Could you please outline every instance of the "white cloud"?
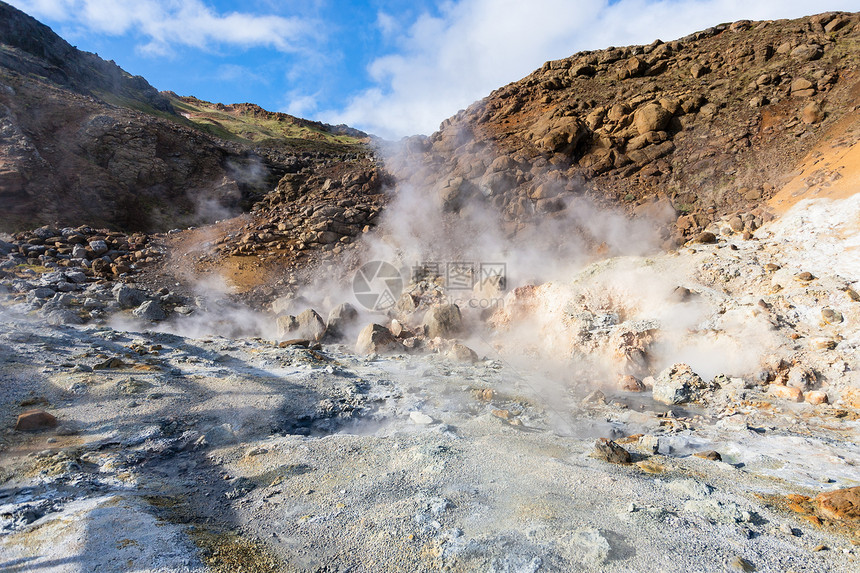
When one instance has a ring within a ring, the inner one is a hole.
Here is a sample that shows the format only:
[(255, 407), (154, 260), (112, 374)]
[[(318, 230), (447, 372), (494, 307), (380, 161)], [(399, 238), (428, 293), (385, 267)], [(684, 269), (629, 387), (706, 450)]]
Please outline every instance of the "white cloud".
[(297, 94), (288, 94), (288, 102), (286, 108), (286, 113), (298, 117), (305, 117), (317, 109), (317, 102), (314, 96)]
[[(355, 96), (341, 109), (322, 114), (330, 123), (347, 123), (379, 135), (392, 138), (415, 133), (429, 133), (437, 129), (440, 122), (495, 89), (529, 74), (546, 60), (562, 58), (584, 49), (599, 49), (607, 46), (649, 43), (657, 38), (668, 41), (719, 23), (743, 19), (766, 19), (791, 18), (827, 10), (856, 10), (856, 0), (838, 0), (812, 5), (806, 0), (764, 0), (753, 2), (746, 0), (621, 0), (613, 5), (604, 0), (585, 0), (574, 2), (567, 0), (462, 0), (443, 4), (439, 16), (422, 15), (394, 42), (401, 47), (399, 52), (376, 58), (367, 69), (374, 85)], [(394, 32), (382, 19), (379, 23), (386, 32)]]
[(390, 14), (380, 11), (377, 15), (377, 20), (376, 25), (384, 37), (388, 37), (393, 36), (399, 27), (398, 21)]
[(246, 84), (252, 83), (257, 84), (270, 85), (270, 77), (252, 71), (244, 66), (232, 64), (225, 64), (218, 67), (213, 77), (218, 80), (224, 82), (242, 82)]
[(305, 19), (235, 12), (220, 14), (200, 0), (11, 0), (12, 4), (36, 18), (46, 18), (56, 21), (73, 23), (90, 31), (119, 36), (130, 32), (145, 39), (145, 43), (138, 47), (144, 52), (159, 55), (168, 54), (175, 45), (202, 48), (218, 45), (234, 45), (244, 47), (265, 46), (284, 52), (300, 51), (304, 40), (316, 34), (319, 27)]

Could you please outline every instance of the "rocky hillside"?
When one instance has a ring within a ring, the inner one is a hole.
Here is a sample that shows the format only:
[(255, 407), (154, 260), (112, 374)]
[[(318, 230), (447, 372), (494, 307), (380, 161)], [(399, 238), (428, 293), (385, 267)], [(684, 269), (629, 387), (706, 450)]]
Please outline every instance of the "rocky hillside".
[(158, 92), (141, 77), (134, 77), (98, 56), (77, 50), (45, 26), (7, 4), (0, 2), (0, 199), (5, 207), (0, 212), (0, 231), (22, 230), (45, 224), (103, 226), (126, 231), (153, 231), (208, 222), (251, 207), (257, 197), (271, 190), (285, 173), (295, 171), (297, 163), (323, 164), (353, 159), (368, 154), (365, 134), (342, 126), (334, 127), (268, 112), (245, 103), (235, 108), (235, 113), (216, 117), (209, 111), (220, 105)]
[[(407, 139), (386, 155), (384, 171), (367, 165), (365, 175), (306, 170), (288, 176), (254, 209), (251, 220), (218, 233), (217, 248), (199, 259), (205, 269), (237, 277), (237, 267), (273, 270), (243, 274), (241, 289), (296, 283), (295, 272), (316, 261), (336, 260), (364, 243), (355, 239), (373, 228), (378, 211), (394, 225), (382, 225), (378, 234), (388, 241), (391, 227), (423, 226), (437, 208), (452, 227), (418, 239), (437, 246), (449, 234), (461, 235), (466, 219), (486, 223), (488, 214), (499, 214), (501, 236), (515, 237), (518, 244), (533, 244), (536, 240), (569, 241), (579, 198), (624, 209), (629, 214), (649, 216), (648, 225), (660, 225), (662, 247), (671, 248), (690, 240), (714, 241), (722, 228), (747, 236), (773, 216), (772, 202), (790, 182), (794, 195), (826, 179), (828, 185), (844, 176), (839, 158), (826, 170), (815, 157), (852, 146), (860, 124), (858, 74), (859, 14), (829, 13), (792, 21), (738, 22), (718, 26), (674, 41), (585, 52), (547, 63), (526, 78), (499, 89), (443, 123), (438, 133)], [(542, 223), (555, 218), (566, 233), (541, 233)], [(391, 197), (414, 206), (402, 211), (382, 210)], [(606, 254), (619, 254), (592, 235), (585, 237)], [(357, 219), (349, 211), (355, 207), (371, 216)], [(394, 182), (392, 194), (383, 194), (384, 181)]]
[(678, 40), (579, 53), (565, 59), (547, 62), (528, 77), (499, 89), (443, 123), (432, 137), (413, 137), (392, 167), (398, 177), (432, 189), (443, 208), (455, 212), (471, 202), (490, 204), (502, 213), (512, 233), (536, 214), (564, 211), (570, 199), (584, 194), (602, 203), (620, 204), (640, 213), (657, 200), (673, 208), (678, 224), (667, 236), (674, 244), (696, 234), (721, 216), (739, 215), (741, 231), (761, 224), (761, 205), (790, 179), (795, 164), (834, 127), (857, 120), (860, 14), (828, 13), (792, 21), (738, 22), (717, 26)]

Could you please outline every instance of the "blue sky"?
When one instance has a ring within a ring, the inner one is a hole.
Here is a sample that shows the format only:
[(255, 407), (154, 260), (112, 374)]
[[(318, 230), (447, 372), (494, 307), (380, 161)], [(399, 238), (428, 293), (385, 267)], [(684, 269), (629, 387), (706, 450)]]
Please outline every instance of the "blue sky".
[(581, 50), (673, 39), (715, 24), (740, 19), (794, 18), (814, 12), (860, 9), (859, 0), (823, 0), (812, 5), (808, 0), (449, 0), (359, 0), (249, 0), (242, 2), (216, 0), (6, 0), (51, 27), (73, 45), (112, 60), (131, 73), (144, 76), (154, 87), (221, 103), (254, 102), (267, 109), (334, 123), (345, 123), (388, 138), (435, 131), (440, 122), (496, 88), (523, 77), (550, 59), (563, 58)]

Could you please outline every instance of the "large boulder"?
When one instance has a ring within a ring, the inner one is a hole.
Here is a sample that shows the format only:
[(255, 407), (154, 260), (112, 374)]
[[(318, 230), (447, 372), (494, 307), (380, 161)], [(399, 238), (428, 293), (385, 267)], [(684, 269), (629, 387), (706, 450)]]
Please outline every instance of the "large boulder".
[(652, 396), (654, 400), (667, 404), (681, 404), (701, 399), (704, 391), (708, 389), (708, 385), (686, 364), (676, 364), (662, 371), (653, 384)]
[(321, 340), (326, 330), (326, 324), (317, 312), (312, 309), (308, 309), (296, 316), (290, 315), (277, 317), (278, 337), (282, 339), (291, 338), (300, 338), (315, 341)]
[(138, 307), (145, 301), (147, 300), (147, 296), (145, 292), (141, 290), (124, 285), (120, 285), (114, 289), (114, 295), (121, 308), (126, 309)]
[(59, 424), (57, 418), (50, 414), (42, 410), (30, 410), (19, 415), (16, 422), (15, 431), (37, 431), (55, 427)]
[(150, 300), (144, 302), (138, 307), (132, 311), (134, 315), (144, 320), (151, 321), (151, 322), (165, 320), (167, 316), (164, 310), (159, 302)]
[(470, 348), (462, 344), (456, 343), (450, 348), (446, 354), (446, 357), (453, 362), (466, 363), (474, 363), (479, 361), (479, 358), (476, 352)]
[(354, 325), (358, 317), (358, 313), (354, 306), (348, 303), (343, 303), (331, 309), (326, 322), (326, 338), (332, 340), (342, 340), (347, 329)]
[(366, 326), (359, 334), (356, 345), (356, 352), (359, 354), (369, 354), (374, 353), (378, 354), (393, 353), (403, 350), (403, 346), (391, 332), (385, 327), (381, 325), (373, 323)]
[(431, 307), (425, 314), (422, 324), (426, 328), (427, 334), (430, 338), (440, 337), (443, 338), (450, 338), (459, 333), (462, 329), (462, 318), (460, 310), (458, 306), (454, 304), (439, 304)]
[(639, 134), (643, 135), (649, 132), (656, 131), (663, 131), (668, 125), (673, 115), (663, 107), (655, 103), (651, 103), (638, 108), (635, 112), (633, 118), (633, 122)]

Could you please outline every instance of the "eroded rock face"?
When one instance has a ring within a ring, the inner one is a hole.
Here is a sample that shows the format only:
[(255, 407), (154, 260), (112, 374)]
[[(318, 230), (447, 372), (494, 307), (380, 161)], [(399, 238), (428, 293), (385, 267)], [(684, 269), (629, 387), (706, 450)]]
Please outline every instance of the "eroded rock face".
[(819, 494), (815, 499), (817, 505), (820, 512), (829, 519), (844, 521), (860, 522), (860, 487), (853, 487)]
[[(235, 138), (228, 142), (190, 125), (177, 109), (197, 101), (154, 89), (144, 78), (128, 74), (113, 62), (77, 49), (31, 17), (5, 4), (0, 5), (0, 41), (6, 46), (0, 68), (0, 131), (4, 143), (0, 144), (0, 228), (18, 230), (58, 221), (65, 225), (93, 224), (128, 231), (153, 232), (211, 222), (225, 212), (247, 211), (254, 199), (271, 190), (284, 173), (298, 171), (301, 160), (319, 164), (357, 149), (355, 145), (336, 145), (267, 146)], [(295, 123), (299, 118), (273, 114), (251, 104), (241, 104), (216, 111), (251, 115), (256, 122)], [(360, 137), (365, 135), (346, 127), (339, 129), (312, 121), (300, 125), (311, 130)]]

